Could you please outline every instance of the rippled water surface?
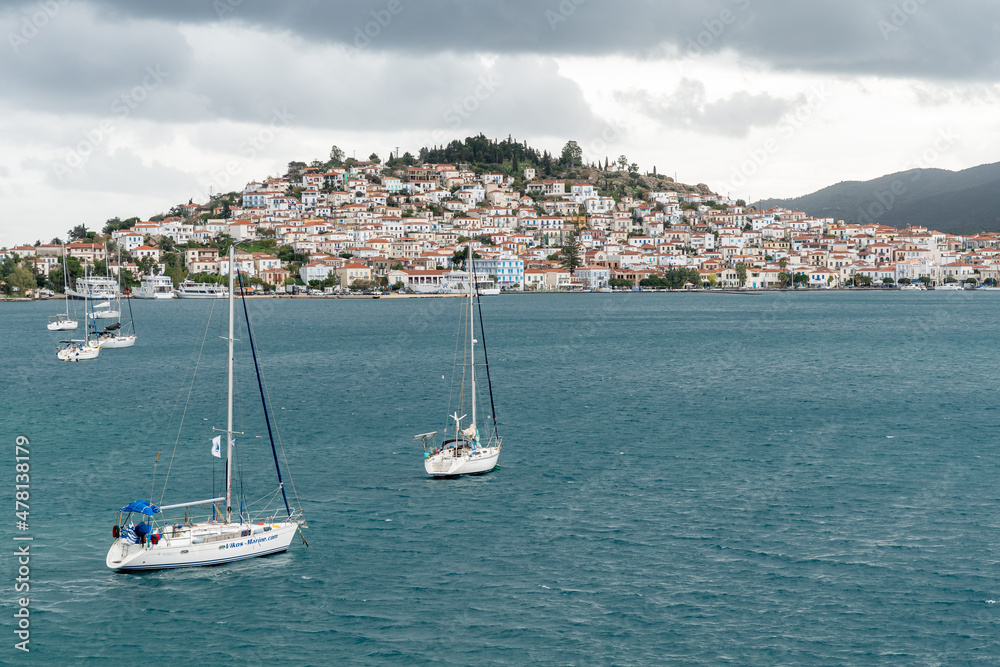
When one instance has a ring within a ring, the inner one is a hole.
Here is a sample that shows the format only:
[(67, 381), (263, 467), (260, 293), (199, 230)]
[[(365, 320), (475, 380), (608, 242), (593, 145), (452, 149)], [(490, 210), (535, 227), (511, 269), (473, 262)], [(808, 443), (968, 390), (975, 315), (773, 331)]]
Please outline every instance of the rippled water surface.
[[(93, 363), (61, 364), (45, 322), (59, 304), (0, 304), (5, 350), (0, 355), (8, 507), (13, 507), (13, 439), (21, 432), (31, 438), (32, 662), (40, 664), (270, 664), (865, 665), (997, 664), (1000, 651), (998, 471), (998, 292), (743, 294), (506, 295), (485, 300), (489, 347), (504, 447), (501, 469), (480, 478), (428, 480), (413, 435), (444, 426), (458, 300), (259, 300), (250, 302), (265, 373), (294, 485), (309, 521), (306, 538), (284, 554), (225, 566), (133, 575), (113, 574), (104, 565), (116, 509), (131, 499), (159, 497), (172, 450), (177, 449), (165, 503), (208, 497), (223, 473), (209, 453), (212, 426), (224, 426), (220, 304), (193, 301), (133, 302), (140, 342), (129, 350), (107, 350)], [(238, 400), (248, 484), (273, 481), (250, 384)], [(14, 578), (12, 510), (4, 521), (3, 577)], [(9, 634), (0, 661), (16, 659)], [(13, 609), (10, 591), (1, 601), (8, 620)], [(200, 370), (191, 388), (185, 381), (196, 362)]]

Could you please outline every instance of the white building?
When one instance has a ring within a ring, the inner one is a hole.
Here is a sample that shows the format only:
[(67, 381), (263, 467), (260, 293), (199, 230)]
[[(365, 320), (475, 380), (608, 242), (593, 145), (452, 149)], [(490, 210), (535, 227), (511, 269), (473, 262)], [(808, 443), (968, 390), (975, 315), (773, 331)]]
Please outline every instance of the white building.
[(313, 280), (318, 280), (323, 281), (330, 277), (335, 271), (334, 267), (327, 264), (316, 262), (302, 264), (299, 275), (302, 281), (307, 285)]
[(586, 289), (595, 290), (609, 287), (610, 275), (610, 268), (593, 265), (591, 266), (583, 266), (576, 269), (574, 276), (581, 281), (582, 286)]

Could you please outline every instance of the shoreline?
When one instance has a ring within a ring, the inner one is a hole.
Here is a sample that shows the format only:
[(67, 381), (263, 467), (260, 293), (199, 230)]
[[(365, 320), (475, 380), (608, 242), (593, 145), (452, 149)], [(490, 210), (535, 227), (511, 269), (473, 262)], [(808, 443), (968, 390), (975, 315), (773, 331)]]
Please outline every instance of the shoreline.
[[(579, 295), (612, 294), (624, 295), (631, 294), (721, 294), (759, 296), (770, 293), (812, 294), (817, 293), (868, 293), (901, 292), (901, 287), (887, 288), (778, 289), (749, 290), (731, 289), (677, 289), (639, 290), (635, 291), (627, 290), (607, 292), (564, 290), (533, 290), (501, 292), (502, 295), (517, 295), (521, 296), (536, 295), (579, 294)], [(275, 295), (246, 294), (245, 299), (302, 299), (325, 300), (351, 299), (388, 300), (411, 299), (446, 298), (464, 297), (468, 294), (458, 293), (456, 294), (394, 294), (386, 295), (352, 294), (310, 295), (306, 294), (292, 295), (285, 294)], [(65, 295), (57, 295), (44, 299), (7, 297), (0, 297), (1, 303), (17, 303), (58, 302), (66, 300)], [(213, 299), (165, 299), (164, 301), (180, 300), (185, 301), (208, 301)], [(961, 290), (963, 292), (975, 292), (981, 290), (977, 289)], [(939, 290), (929, 288), (926, 292), (931, 293)], [(130, 296), (122, 296), (127, 299), (135, 299)], [(143, 299), (149, 301), (158, 301), (155, 299)], [(950, 292), (958, 290), (940, 290)]]

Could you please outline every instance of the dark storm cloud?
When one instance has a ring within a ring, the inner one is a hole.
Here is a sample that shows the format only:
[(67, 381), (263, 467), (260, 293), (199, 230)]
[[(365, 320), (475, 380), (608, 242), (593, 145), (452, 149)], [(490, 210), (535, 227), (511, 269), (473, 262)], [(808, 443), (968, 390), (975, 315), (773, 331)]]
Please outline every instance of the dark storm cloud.
[[(125, 19), (78, 4), (69, 5), (14, 55), (0, 56), (0, 77), (8, 102), (33, 111), (93, 118), (87, 128), (129, 119), (190, 123), (221, 120), (265, 124), (278, 112), (290, 114), (289, 125), (300, 127), (346, 126), (361, 131), (391, 126), (402, 130), (440, 128), (443, 140), (456, 131), (510, 132), (512, 121), (530, 114), (537, 133), (558, 135), (565, 131), (586, 135), (599, 129), (578, 85), (560, 75), (553, 60), (539, 56), (510, 54), (485, 63), (480, 57), (455, 58), (453, 54), (428, 53), (403, 60), (372, 48), (360, 49), (307, 42), (293, 37), (276, 39), (262, 31), (202, 30), (192, 35), (159, 20)], [(540, 100), (545, 100), (544, 113), (538, 113)], [(8, 14), (4, 25), (15, 25)]]
[[(968, 0), (946, 3), (934, 0), (844, 0), (834, 3), (751, 0), (666, 1), (642, 0), (505, 0), (363, 0), (356, 2), (323, 2), (319, 0), (279, 3), (260, 0), (173, 0), (169, 2), (136, 2), (132, 0), (86, 0), (110, 24), (120, 24), (129, 19), (152, 19), (179, 24), (208, 24), (232, 20), (267, 31), (287, 31), (311, 42), (340, 44), (354, 48), (425, 54), (445, 51), (569, 55), (627, 55), (651, 58), (666, 53), (690, 56), (730, 49), (773, 67), (813, 71), (939, 78), (995, 78), (1000, 58), (1000, 5), (993, 0)], [(21, 12), (27, 13), (38, 3), (24, 3)]]
[[(53, 0), (59, 11), (27, 41), (0, 53), (0, 80), (6, 101), (37, 110), (54, 110), (94, 116), (147, 113), (158, 104), (154, 90), (184, 78), (192, 67), (191, 50), (176, 27), (148, 21), (115, 24), (95, 19), (93, 13), (76, 4), (61, 5)], [(18, 29), (17, 13), (0, 14), (0, 27)], [(33, 16), (25, 9), (24, 16)]]

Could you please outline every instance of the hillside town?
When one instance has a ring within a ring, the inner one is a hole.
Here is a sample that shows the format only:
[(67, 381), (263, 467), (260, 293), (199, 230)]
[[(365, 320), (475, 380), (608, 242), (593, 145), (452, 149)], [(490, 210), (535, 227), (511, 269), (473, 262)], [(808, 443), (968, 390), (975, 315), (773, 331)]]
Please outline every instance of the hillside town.
[[(953, 236), (917, 226), (906, 229), (812, 218), (803, 212), (778, 208), (759, 210), (710, 191), (706, 186), (682, 186), (660, 176), (655, 188), (624, 163), (597, 165), (597, 171), (638, 187), (607, 192), (588, 169), (586, 178), (541, 177), (535, 167), (524, 167), (513, 176), (476, 170), (465, 164), (383, 165), (375, 156), (369, 161), (348, 160), (343, 166), (299, 165), (284, 176), (247, 183), (243, 189), (202, 204), (192, 202), (149, 220), (134, 219), (106, 228), (107, 234), (82, 231), (74, 241), (26, 244), (0, 250), (0, 261), (29, 270), (40, 287), (60, 270), (62, 251), (90, 270), (106, 258), (104, 270), (136, 280), (141, 274), (169, 275), (176, 283), (191, 275), (203, 280), (228, 274), (228, 259), (219, 250), (233, 241), (238, 243), (235, 261), (257, 290), (282, 292), (294, 285), (330, 290), (377, 288), (432, 292), (460, 262), (467, 246), (475, 253), (477, 279), (488, 279), (507, 291), (606, 290), (610, 288), (662, 287), (746, 289), (884, 287), (919, 281), (935, 286), (947, 283), (996, 284), (1000, 278), (1000, 235)], [(5, 289), (19, 291), (8, 274)]]

